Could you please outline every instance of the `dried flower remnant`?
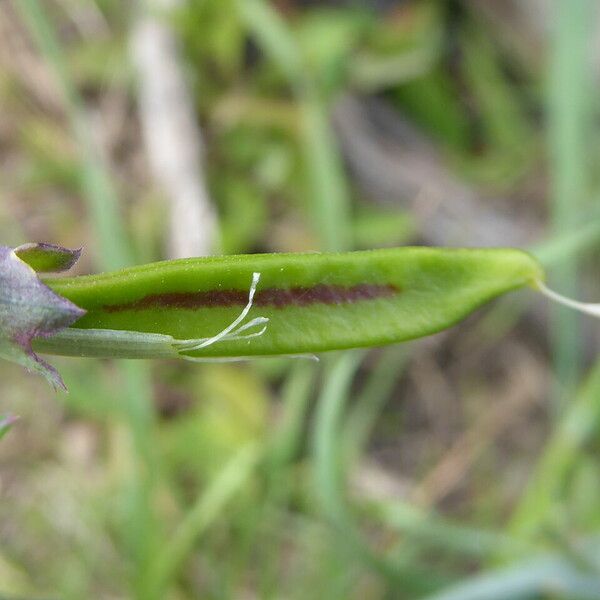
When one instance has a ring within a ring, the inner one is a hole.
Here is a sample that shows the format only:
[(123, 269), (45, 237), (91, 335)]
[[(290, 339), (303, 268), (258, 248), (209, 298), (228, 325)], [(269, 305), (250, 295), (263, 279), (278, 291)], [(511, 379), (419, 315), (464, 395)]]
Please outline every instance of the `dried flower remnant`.
[[(0, 357), (10, 360), (42, 374), (56, 388), (65, 388), (64, 383), (56, 370), (44, 361), (32, 350), (31, 342), (34, 337), (46, 337), (70, 325), (85, 314), (84, 310), (54, 292), (38, 278), (34, 265), (40, 266), (42, 271), (67, 269), (77, 258), (80, 251), (72, 251), (49, 245), (39, 244), (32, 244), (14, 249), (0, 245)], [(17, 254), (22, 252), (23, 259)], [(33, 266), (28, 265), (29, 260)]]

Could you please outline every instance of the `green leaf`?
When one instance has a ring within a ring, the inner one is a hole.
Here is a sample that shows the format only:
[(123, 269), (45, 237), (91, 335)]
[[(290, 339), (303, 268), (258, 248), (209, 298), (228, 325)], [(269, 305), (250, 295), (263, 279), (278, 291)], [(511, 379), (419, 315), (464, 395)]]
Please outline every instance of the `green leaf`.
[[(335, 254), (284, 254), (214, 257), (161, 262), (98, 275), (46, 281), (53, 290), (87, 311), (74, 328), (35, 343), (39, 349), (67, 355), (150, 357), (182, 354), (189, 357), (240, 357), (261, 355), (302, 354), (394, 343), (429, 335), (455, 324), (485, 302), (505, 292), (542, 280), (544, 274), (536, 260), (522, 251), (507, 249), (474, 249), (406, 248)], [(144, 348), (146, 335), (152, 351)]]

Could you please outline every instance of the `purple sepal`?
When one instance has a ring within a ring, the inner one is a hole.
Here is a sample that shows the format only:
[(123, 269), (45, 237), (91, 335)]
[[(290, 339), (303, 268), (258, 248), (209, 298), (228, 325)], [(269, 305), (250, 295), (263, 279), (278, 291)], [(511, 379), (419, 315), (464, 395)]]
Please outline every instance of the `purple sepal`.
[(62, 379), (56, 370), (36, 355), (31, 346), (32, 338), (48, 336), (70, 325), (86, 313), (67, 299), (58, 295), (40, 281), (34, 269), (20, 259), (11, 248), (0, 246), (0, 357), (10, 360), (42, 374), (56, 388), (66, 389)]

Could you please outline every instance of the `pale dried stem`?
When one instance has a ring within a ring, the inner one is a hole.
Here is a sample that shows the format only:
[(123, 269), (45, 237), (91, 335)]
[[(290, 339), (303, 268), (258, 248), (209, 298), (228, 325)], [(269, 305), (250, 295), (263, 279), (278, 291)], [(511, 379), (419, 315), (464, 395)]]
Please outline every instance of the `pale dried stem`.
[[(216, 213), (208, 192), (204, 174), (204, 151), (201, 133), (193, 107), (194, 103), (183, 72), (174, 33), (165, 20), (149, 12), (140, 16), (131, 35), (132, 56), (138, 74), (138, 94), (139, 112), (148, 157), (154, 177), (169, 200), (170, 222), (168, 253), (170, 258), (208, 255), (215, 251), (219, 245)], [(169, 8), (164, 1), (151, 3), (157, 9)]]

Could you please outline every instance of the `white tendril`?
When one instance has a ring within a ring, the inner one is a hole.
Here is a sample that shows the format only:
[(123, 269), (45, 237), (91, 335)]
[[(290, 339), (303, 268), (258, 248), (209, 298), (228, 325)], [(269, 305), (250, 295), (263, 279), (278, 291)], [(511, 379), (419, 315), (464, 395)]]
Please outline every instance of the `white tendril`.
[[(190, 340), (181, 340), (176, 342), (176, 346), (179, 351), (193, 351), (205, 348), (221, 341), (229, 341), (252, 338), (263, 335), (267, 328), (266, 324), (270, 320), (265, 317), (257, 317), (244, 324), (241, 324), (247, 316), (252, 307), (255, 294), (260, 277), (260, 273), (254, 271), (248, 297), (248, 302), (236, 319), (225, 328), (217, 334), (209, 338), (202, 338)], [(250, 333), (242, 334), (246, 331), (260, 325), (264, 325), (259, 331)]]

